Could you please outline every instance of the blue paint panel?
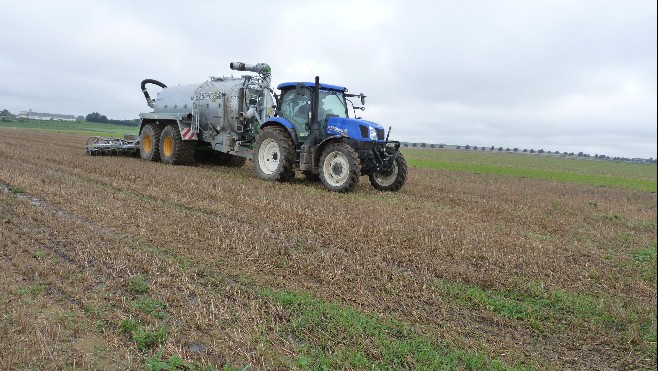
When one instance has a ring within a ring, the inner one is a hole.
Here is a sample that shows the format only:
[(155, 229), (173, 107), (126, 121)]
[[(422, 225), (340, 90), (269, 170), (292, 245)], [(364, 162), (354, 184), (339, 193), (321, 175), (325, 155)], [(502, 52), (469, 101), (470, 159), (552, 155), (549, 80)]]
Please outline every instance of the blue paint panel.
[[(320, 84), (321, 89), (339, 91), (343, 92), (347, 90), (345, 87), (327, 84), (321, 83)], [(287, 83), (282, 83), (277, 86), (277, 89), (281, 90), (284, 89), (289, 88), (293, 88), (297, 86), (298, 82), (285, 82)], [(300, 82), (303, 86), (308, 87), (313, 87), (316, 85), (312, 82)]]
[[(363, 138), (359, 126), (363, 124), (366, 128), (371, 127), (377, 130), (377, 129), (384, 130), (382, 126), (373, 122), (359, 119), (348, 118), (330, 117), (327, 122), (326, 127), (326, 133), (330, 135), (339, 135), (360, 141), (371, 142), (371, 138)], [(383, 143), (386, 140), (377, 140), (377, 142)]]

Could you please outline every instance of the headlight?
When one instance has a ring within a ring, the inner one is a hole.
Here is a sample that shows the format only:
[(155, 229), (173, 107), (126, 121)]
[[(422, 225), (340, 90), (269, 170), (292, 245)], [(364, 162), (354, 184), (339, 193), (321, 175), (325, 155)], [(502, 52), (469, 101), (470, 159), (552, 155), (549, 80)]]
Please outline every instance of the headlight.
[(377, 139), (377, 134), (376, 129), (370, 126), (369, 129), (369, 138), (374, 141), (378, 140)]

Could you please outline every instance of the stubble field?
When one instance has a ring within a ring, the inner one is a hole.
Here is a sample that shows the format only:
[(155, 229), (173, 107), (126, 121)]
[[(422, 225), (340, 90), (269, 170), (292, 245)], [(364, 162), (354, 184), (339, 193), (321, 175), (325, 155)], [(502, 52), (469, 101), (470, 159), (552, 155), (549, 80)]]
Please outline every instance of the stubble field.
[(84, 154), (85, 135), (0, 129), (0, 369), (140, 369), (144, 368), (231, 369), (347, 368), (352, 369), (520, 368), (539, 369), (656, 369), (656, 192), (512, 176), (411, 167), (407, 184), (399, 193), (377, 193), (364, 177), (353, 194), (327, 193), (320, 184), (297, 179), (291, 183), (260, 182), (249, 163), (240, 169), (200, 164), (193, 167), (170, 166), (124, 157), (91, 157)]

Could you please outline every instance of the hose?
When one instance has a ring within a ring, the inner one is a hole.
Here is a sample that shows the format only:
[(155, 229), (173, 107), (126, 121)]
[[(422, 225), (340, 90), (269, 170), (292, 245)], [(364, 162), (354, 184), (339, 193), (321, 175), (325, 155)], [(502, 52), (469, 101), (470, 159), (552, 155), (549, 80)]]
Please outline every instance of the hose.
[(162, 88), (167, 88), (167, 86), (163, 83), (159, 81), (152, 79), (146, 79), (141, 82), (141, 89), (145, 97), (147, 104), (150, 108), (154, 108), (154, 100), (151, 99), (149, 94), (147, 90), (146, 89), (146, 84), (153, 84), (158, 86)]

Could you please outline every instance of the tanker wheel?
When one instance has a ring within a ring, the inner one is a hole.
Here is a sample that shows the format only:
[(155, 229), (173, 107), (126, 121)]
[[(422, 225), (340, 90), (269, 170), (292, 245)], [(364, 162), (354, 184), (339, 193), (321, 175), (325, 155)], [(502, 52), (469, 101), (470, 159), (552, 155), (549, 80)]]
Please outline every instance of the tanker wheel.
[(331, 191), (340, 192), (348, 192), (354, 188), (358, 183), (361, 171), (360, 160), (354, 149), (346, 143), (340, 142), (328, 145), (322, 154), (320, 161), (320, 178), (324, 186)]
[(399, 153), (394, 162), (391, 172), (385, 173), (373, 173), (369, 174), (370, 184), (376, 189), (382, 191), (398, 191), (405, 184), (407, 177), (407, 164), (401, 152)]
[(168, 124), (162, 131), (159, 141), (159, 150), (162, 163), (178, 165), (185, 164), (190, 164), (194, 162), (194, 141), (184, 141), (182, 138), (177, 124)]
[(294, 177), (293, 165), (294, 157), (294, 144), (288, 133), (285, 129), (278, 127), (266, 127), (260, 131), (255, 142), (253, 158), (256, 175), (263, 180), (268, 180), (287, 181)]
[(157, 124), (151, 123), (143, 126), (141, 130), (139, 135), (140, 141), (140, 154), (141, 158), (146, 160), (153, 161), (160, 161), (159, 143), (162, 130)]

